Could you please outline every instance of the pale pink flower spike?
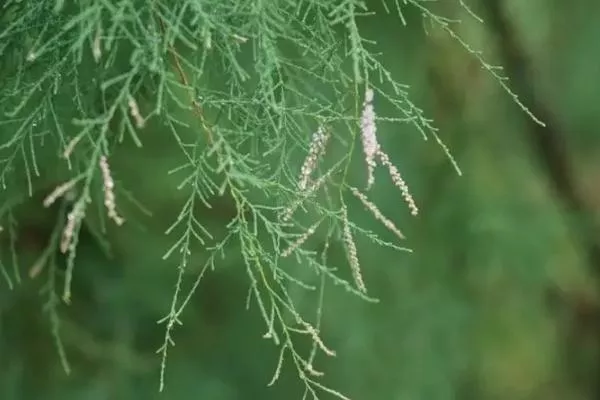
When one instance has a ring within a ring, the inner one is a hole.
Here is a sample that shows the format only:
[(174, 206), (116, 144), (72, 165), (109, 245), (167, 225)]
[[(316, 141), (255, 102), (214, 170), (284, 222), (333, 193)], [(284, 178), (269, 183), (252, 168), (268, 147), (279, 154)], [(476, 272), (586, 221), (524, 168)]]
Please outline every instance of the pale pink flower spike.
[(376, 166), (376, 155), (379, 149), (379, 144), (376, 135), (375, 114), (373, 104), (374, 93), (372, 89), (367, 88), (363, 105), (363, 109), (361, 119), (361, 134), (363, 149), (365, 156), (365, 160), (367, 164), (367, 171), (368, 175), (367, 188), (368, 189), (373, 185), (375, 180), (374, 175), (374, 170)]

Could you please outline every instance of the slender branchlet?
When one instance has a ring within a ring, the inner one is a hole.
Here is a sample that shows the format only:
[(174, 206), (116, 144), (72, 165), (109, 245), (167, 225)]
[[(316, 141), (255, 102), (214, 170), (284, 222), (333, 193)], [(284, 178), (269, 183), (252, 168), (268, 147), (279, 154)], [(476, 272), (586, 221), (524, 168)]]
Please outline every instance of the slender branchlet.
[(84, 135), (77, 135), (68, 142), (62, 154), (63, 158), (68, 159), (73, 152), (78, 143), (80, 142), (83, 136)]
[(319, 331), (315, 327), (308, 323), (302, 320), (302, 323), (304, 330), (311, 338), (316, 345), (327, 355), (332, 357), (336, 355), (335, 351), (328, 348), (324, 343), (319, 335)]
[(290, 205), (284, 208), (280, 215), (281, 220), (285, 222), (289, 221), (294, 213), (302, 204), (306, 200), (314, 195), (325, 183), (330, 176), (333, 171), (329, 171), (307, 187), (307, 189), (299, 195), (297, 197)]
[(354, 187), (350, 187), (351, 192), (360, 200), (363, 204), (375, 217), (378, 220), (387, 228), (396, 235), (399, 239), (405, 239), (405, 237), (392, 221), (385, 217), (381, 211), (377, 208), (375, 204), (370, 201), (365, 194), (361, 193), (358, 189)]
[(287, 248), (281, 253), (281, 257), (288, 257), (294, 250), (298, 249), (301, 245), (305, 243), (308, 238), (314, 234), (316, 230), (320, 223), (320, 221), (311, 226), (308, 230), (299, 237)]

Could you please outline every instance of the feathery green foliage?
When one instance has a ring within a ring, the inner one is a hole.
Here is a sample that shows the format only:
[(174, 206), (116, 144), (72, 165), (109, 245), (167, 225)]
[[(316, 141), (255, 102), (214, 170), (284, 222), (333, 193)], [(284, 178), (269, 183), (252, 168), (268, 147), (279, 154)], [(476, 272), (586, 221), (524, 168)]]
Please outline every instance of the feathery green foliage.
[[(385, 218), (356, 187), (365, 187), (360, 141), (364, 91), (373, 87), (376, 106), (385, 103), (395, 109), (394, 115), (377, 115), (377, 123), (409, 124), (426, 139), (435, 138), (459, 174), (460, 169), (425, 113), (410, 99), (409, 88), (380, 61), (377, 44), (362, 33), (361, 22), (371, 17), (374, 9), (397, 14), (398, 24), (407, 24), (410, 15), (420, 15), (424, 21), (445, 31), (479, 61), (527, 113), (496, 67), (489, 64), (456, 33), (453, 20), (438, 15), (435, 2), (416, 0), (369, 2), (354, 0), (226, 0), (140, 1), (132, 0), (34, 1), (6, 0), (0, 10), (0, 179), (3, 191), (0, 216), (7, 241), (0, 260), (5, 283), (14, 289), (22, 280), (24, 271), (47, 280), (47, 308), (59, 355), (67, 372), (70, 368), (61, 339), (58, 306), (78, 300), (72, 293), (73, 276), (77, 274), (79, 237), (88, 230), (110, 254), (118, 254), (119, 232), (138, 228), (153, 217), (173, 243), (156, 262), (179, 269), (171, 304), (162, 321), (166, 333), (158, 354), (161, 358), (160, 389), (164, 387), (168, 353), (185, 308), (205, 274), (231, 262), (242, 267), (249, 280), (248, 302), (258, 309), (265, 322), (265, 334), (281, 350), (273, 381), (277, 379), (285, 359), (291, 361), (312, 398), (322, 391), (345, 399), (343, 394), (322, 384), (313, 363), (317, 352), (335, 355), (319, 335), (319, 318), (313, 321), (299, 309), (293, 295), (298, 287), (321, 297), (325, 279), (368, 301), (377, 301), (362, 286), (354, 236), (363, 236), (375, 244), (401, 251), (411, 250), (382, 238), (349, 220), (347, 199), (354, 193), (382, 222)], [(21, 261), (15, 248), (19, 205), (34, 198), (40, 206), (54, 210), (55, 226), (37, 260)], [(306, 190), (297, 189), (302, 161), (310, 151), (311, 134), (321, 128), (330, 138)], [(132, 161), (141, 151), (154, 156), (164, 176), (132, 176)], [(143, 197), (153, 186), (181, 206), (178, 210), (161, 210), (161, 200)], [(336, 244), (348, 250), (348, 265), (328, 259), (329, 247)], [(304, 335), (313, 343), (307, 355), (296, 344)], [(207, 208), (221, 217), (204, 220)], [(470, 13), (463, 1), (455, 2)]]

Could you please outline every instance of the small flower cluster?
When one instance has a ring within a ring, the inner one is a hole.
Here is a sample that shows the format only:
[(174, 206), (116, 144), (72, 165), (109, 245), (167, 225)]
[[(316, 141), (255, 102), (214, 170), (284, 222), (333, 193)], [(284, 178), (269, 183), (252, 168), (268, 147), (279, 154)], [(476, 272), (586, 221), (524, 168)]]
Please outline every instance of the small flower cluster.
[(104, 186), (105, 201), (104, 203), (106, 207), (109, 218), (113, 220), (117, 225), (123, 225), (124, 219), (120, 216), (119, 216), (116, 210), (115, 196), (114, 193), (114, 181), (111, 175), (110, 168), (106, 156), (102, 155), (100, 159), (99, 163), (103, 178)]
[(406, 183), (401, 176), (401, 175), (397, 168), (391, 162), (387, 154), (380, 150), (379, 150), (378, 154), (379, 158), (384, 166), (387, 167), (394, 185), (400, 189), (403, 197), (408, 206), (411, 211), (412, 216), (417, 216), (419, 211)]
[(68, 194), (69, 191), (74, 188), (75, 184), (80, 180), (78, 179), (72, 179), (58, 186), (44, 199), (43, 203), (44, 207), (48, 208), (53, 204), (60, 198)]
[(346, 206), (344, 205), (342, 210), (343, 212), (343, 239), (345, 244), (347, 248), (351, 271), (356, 285), (361, 292), (366, 293), (366, 286), (364, 282), (360, 268), (360, 264), (358, 259), (358, 255), (357, 248), (352, 235)]
[[(67, 221), (62, 236), (60, 247), (61, 252), (66, 253), (74, 242), (76, 232), (81, 222), (85, 216), (85, 204), (91, 200), (82, 196), (73, 206), (67, 217)], [(102, 174), (105, 199), (104, 203), (106, 207), (108, 216), (111, 219), (118, 225), (123, 225), (124, 219), (117, 214), (115, 201), (114, 188), (115, 184), (110, 172), (108, 161), (106, 156), (100, 156), (99, 165)], [(56, 202), (56, 200), (64, 196), (69, 200), (76, 195), (72, 191), (75, 187), (82, 177), (78, 177), (70, 180), (58, 186), (44, 199), (43, 203), (45, 207), (49, 207)]]
[(76, 232), (79, 226), (85, 215), (85, 200), (83, 199), (78, 200), (71, 211), (67, 216), (67, 222), (63, 232), (60, 247), (61, 253), (66, 253), (74, 242)]
[(71, 139), (67, 145), (66, 146), (63, 152), (63, 158), (67, 159), (68, 160), (70, 156), (73, 152), (75, 148), (82, 138), (83, 137), (82, 135), (78, 135)]
[[(374, 91), (370, 88), (366, 89), (360, 123), (362, 145), (367, 168), (367, 189), (371, 188), (375, 182), (374, 172), (378, 162), (388, 169), (393, 184), (400, 189), (402, 195), (410, 210), (412, 215), (418, 215), (418, 209), (406, 183), (397, 168), (393, 165), (388, 156), (382, 149), (377, 139), (376, 130), (376, 116), (373, 105)], [(351, 232), (347, 209), (345, 204), (342, 209), (344, 222), (342, 235), (347, 251), (353, 277), (356, 285), (361, 292), (366, 292), (366, 288), (362, 277), (355, 243)], [(384, 216), (382, 212), (363, 193), (351, 186), (350, 190), (377, 219), (400, 239), (404, 239), (404, 236), (391, 220)]]
[(376, 165), (376, 161), (375, 157), (380, 149), (376, 134), (375, 115), (373, 104), (374, 93), (372, 89), (368, 88), (365, 94), (365, 99), (363, 103), (363, 110), (361, 118), (361, 134), (363, 149), (367, 166), (368, 179), (367, 188), (370, 188), (374, 183), (374, 172)]
[(378, 142), (376, 134), (375, 115), (373, 103), (374, 93), (372, 89), (368, 88), (365, 93), (365, 97), (361, 119), (361, 135), (364, 155), (367, 166), (368, 179), (367, 184), (367, 190), (375, 183), (374, 170), (377, 164), (377, 159), (388, 169), (393, 183), (401, 190), (404, 199), (411, 211), (411, 215), (418, 215), (418, 209), (414, 200), (406, 184), (398, 170), (391, 162), (388, 155), (382, 149)]
[[(320, 158), (324, 155), (329, 138), (329, 134), (325, 130), (323, 126), (319, 126), (316, 132), (313, 133), (308, 155), (306, 157), (302, 166), (298, 183), (299, 189), (303, 192), (301, 197), (289, 206), (280, 214), (280, 218), (284, 221), (288, 221), (294, 212), (306, 198), (315, 192), (324, 182), (328, 174), (321, 177), (315, 182), (309, 184), (311, 177), (317, 166)], [(287, 248), (281, 254), (282, 257), (287, 257), (300, 247), (315, 231), (319, 224), (318, 222), (312, 226)]]
[(310, 178), (318, 163), (319, 158), (324, 155), (326, 146), (330, 136), (325, 132), (324, 127), (320, 126), (313, 135), (310, 145), (309, 152), (303, 164), (298, 184), (299, 188), (303, 191), (307, 189)]
[(130, 96), (128, 99), (128, 104), (130, 111), (130, 113), (136, 124), (137, 129), (138, 128), (142, 128), (145, 126), (145, 122), (143, 117), (142, 116), (137, 103), (135, 99), (134, 98)]

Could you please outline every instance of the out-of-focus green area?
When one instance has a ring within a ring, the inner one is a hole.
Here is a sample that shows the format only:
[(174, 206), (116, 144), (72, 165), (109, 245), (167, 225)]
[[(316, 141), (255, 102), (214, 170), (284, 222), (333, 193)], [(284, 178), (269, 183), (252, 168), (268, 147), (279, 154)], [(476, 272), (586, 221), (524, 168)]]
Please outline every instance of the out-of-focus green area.
[[(432, 117), (464, 173), (458, 176), (434, 140), (425, 141), (413, 128), (382, 123), (378, 128), (381, 143), (406, 178), (422, 213), (417, 218), (410, 217), (398, 191), (390, 184), (378, 183), (371, 196), (385, 214), (399, 223), (413, 252), (400, 254), (358, 239), (359, 255), (369, 292), (381, 302), (370, 304), (327, 282), (324, 289), (322, 337), (337, 354), (334, 358), (318, 356), (314, 365), (325, 372), (324, 382), (353, 399), (375, 400), (518, 399), (595, 399), (600, 392), (600, 310), (596, 250), (600, 219), (600, 100), (599, 3), (592, 1), (500, 1), (506, 33), (494, 25), (493, 0), (470, 1), (471, 8), (485, 19), (482, 24), (463, 11), (459, 33), (493, 65), (505, 65), (513, 80), (508, 83), (534, 113), (538, 106), (548, 118), (546, 130), (540, 130), (470, 53), (443, 31), (421, 23), (418, 15), (409, 13), (408, 27), (376, 5), (379, 15), (361, 20), (364, 36), (377, 41), (383, 62), (399, 80), (410, 84), (411, 97)], [(168, 311), (176, 279), (175, 266), (160, 260), (173, 241), (163, 230), (177, 210), (175, 184), (164, 172), (176, 165), (159, 127), (148, 127), (142, 150), (118, 153), (112, 165), (116, 177), (142, 203), (150, 203), (155, 219), (139, 214), (121, 228), (110, 227), (107, 236), (115, 252), (110, 260), (91, 237), (82, 237), (77, 255), (72, 304), (60, 307), (62, 337), (72, 369), (68, 376), (61, 365), (39, 290), (42, 283), (26, 276), (27, 267), (35, 260), (36, 240), (48, 232), (38, 198), (19, 211), (32, 236), (18, 250), (24, 278), (12, 291), (0, 282), (0, 399), (187, 399), (240, 400), (301, 398), (303, 389), (295, 369), (286, 362), (275, 386), (267, 387), (277, 364), (278, 350), (263, 337), (265, 325), (256, 307), (245, 310), (248, 282), (233, 248), (220, 269), (208, 273), (181, 318), (168, 359), (165, 393), (157, 393), (161, 357), (154, 352), (163, 343), (164, 327), (155, 322)], [(355, 201), (352, 219), (390, 239), (394, 239)], [(209, 226), (220, 230), (229, 213), (216, 207), (205, 216)], [(299, 306), (308, 315), (315, 310), (316, 293), (298, 292)], [(554, 144), (567, 161), (546, 156), (549, 131), (561, 140)], [(391, 116), (395, 110), (376, 103), (377, 114)], [(355, 173), (362, 180), (365, 168), (357, 161)], [(579, 209), (572, 206), (568, 192), (575, 195)], [(198, 271), (193, 265), (188, 276), (191, 283)], [(506, 50), (509, 39), (518, 45)], [(377, 181), (387, 182), (381, 171)], [(571, 182), (566, 187), (556, 179)]]

